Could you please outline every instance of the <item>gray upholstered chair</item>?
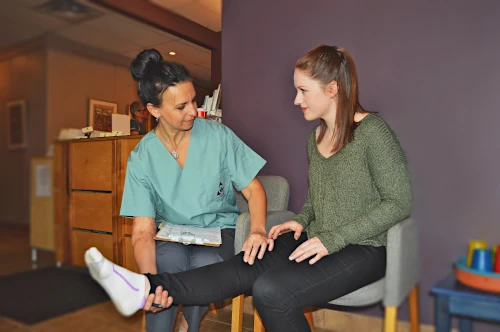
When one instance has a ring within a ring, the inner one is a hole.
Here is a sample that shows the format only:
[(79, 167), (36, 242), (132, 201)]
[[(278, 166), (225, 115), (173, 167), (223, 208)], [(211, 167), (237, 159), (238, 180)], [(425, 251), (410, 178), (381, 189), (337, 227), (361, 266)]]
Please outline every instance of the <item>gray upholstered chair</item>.
[[(384, 332), (397, 332), (397, 310), (407, 297), (409, 297), (409, 307), (411, 328), (411, 332), (415, 332), (419, 331), (419, 305), (418, 297), (419, 263), (418, 233), (415, 221), (411, 219), (406, 219), (393, 226), (388, 232), (387, 255), (387, 265), (385, 278), (359, 289), (340, 298), (334, 300), (328, 303), (341, 306), (365, 306), (382, 302), (385, 308)], [(262, 323), (261, 321), (254, 325), (254, 329), (263, 331)], [(314, 325), (310, 319), (310, 325), (314, 332)]]
[[(288, 181), (282, 177), (278, 176), (258, 176), (265, 190), (267, 198), (267, 208), (266, 233), (274, 226), (290, 220), (294, 215), (293, 211), (287, 211), (290, 191)], [(236, 201), (242, 213), (237, 220), (236, 226), (235, 243), (235, 252), (237, 255), (240, 251), (250, 230), (250, 217), (246, 200), (241, 193), (236, 191)], [(242, 330), (243, 308), (244, 294), (234, 297), (232, 304), (232, 332)], [(261, 320), (254, 309), (254, 331), (259, 331), (255, 328), (262, 325)]]
[[(282, 177), (278, 176), (258, 176), (265, 190), (267, 198), (267, 208), (266, 231), (269, 231), (273, 226), (289, 220), (294, 216), (294, 212), (288, 211), (288, 205), (290, 190), (288, 181)], [(239, 253), (250, 231), (250, 215), (248, 211), (248, 207), (247, 202), (243, 195), (239, 192), (235, 190), (236, 202), (242, 213), (237, 220), (236, 224), (235, 245), (235, 254)]]
[(419, 258), (418, 235), (416, 223), (413, 219), (407, 219), (400, 222), (391, 228), (388, 233), (386, 274), (385, 278), (364, 287), (342, 297), (330, 302), (331, 304), (343, 306), (364, 306), (381, 302), (385, 308), (384, 332), (397, 332), (397, 314), (398, 308), (408, 296), (411, 328), (411, 332), (417, 332), (419, 329), (419, 319), (418, 315), (419, 311), (418, 291), (419, 273)]

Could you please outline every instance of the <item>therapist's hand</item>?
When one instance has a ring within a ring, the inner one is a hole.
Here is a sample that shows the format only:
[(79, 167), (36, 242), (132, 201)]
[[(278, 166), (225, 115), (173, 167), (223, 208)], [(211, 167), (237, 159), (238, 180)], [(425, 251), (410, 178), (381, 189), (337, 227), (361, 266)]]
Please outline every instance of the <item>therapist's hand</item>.
[[(170, 307), (172, 305), (173, 299), (172, 297), (168, 296), (168, 291), (163, 289), (160, 285), (156, 289), (154, 294), (149, 294), (144, 305), (143, 310), (148, 311), (155, 313)], [(160, 306), (160, 308), (153, 306), (153, 303), (158, 306)]]
[(271, 247), (274, 241), (266, 237), (266, 233), (264, 229), (259, 229), (257, 230), (251, 230), (242, 248), (245, 253), (243, 259), (247, 263), (251, 265), (254, 263), (256, 255), (260, 259), (262, 259), (268, 245)]

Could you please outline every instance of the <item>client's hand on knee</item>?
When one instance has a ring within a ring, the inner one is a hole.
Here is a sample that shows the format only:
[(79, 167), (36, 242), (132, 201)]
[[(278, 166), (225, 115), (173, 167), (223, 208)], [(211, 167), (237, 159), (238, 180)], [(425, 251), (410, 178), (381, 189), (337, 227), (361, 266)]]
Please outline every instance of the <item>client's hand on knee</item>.
[(323, 257), (328, 255), (328, 251), (321, 241), (318, 237), (314, 237), (309, 239), (296, 248), (292, 253), (289, 258), (289, 260), (294, 260), (298, 263), (311, 257), (313, 257), (309, 262), (311, 265), (317, 262)]
[(272, 227), (268, 234), (268, 238), (271, 239), (276, 240), (278, 236), (282, 234), (291, 231), (295, 232), (294, 233), (294, 237), (297, 241), (298, 240), (303, 230), (303, 226), (297, 222), (292, 220)]
[(150, 311), (154, 313), (158, 312), (171, 306), (174, 298), (168, 296), (168, 291), (164, 290), (160, 285), (156, 289), (155, 294), (149, 294), (147, 298), (143, 309), (146, 311)]

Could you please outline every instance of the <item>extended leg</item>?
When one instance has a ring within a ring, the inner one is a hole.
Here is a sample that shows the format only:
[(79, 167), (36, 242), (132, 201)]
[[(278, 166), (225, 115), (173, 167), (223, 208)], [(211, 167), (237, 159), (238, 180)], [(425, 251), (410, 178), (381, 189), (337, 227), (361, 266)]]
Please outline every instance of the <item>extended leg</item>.
[[(279, 237), (275, 242), (274, 250), (265, 254), (262, 260), (256, 260), (253, 265), (249, 265), (243, 261), (243, 254), (241, 253), (226, 261), (192, 270), (175, 274), (145, 275), (137, 274), (120, 267), (105, 259), (96, 248), (89, 249), (86, 254), (86, 261), (93, 277), (106, 291), (122, 314), (126, 316), (130, 315), (144, 306), (146, 292), (154, 293), (157, 286), (162, 286), (173, 298), (175, 304), (196, 305), (205, 305), (241, 294), (251, 289), (256, 279), (264, 272), (291, 264), (288, 258), (295, 248), (307, 239), (306, 234), (302, 234), (299, 240), (295, 240), (292, 233), (288, 233)], [(135, 293), (130, 292), (132, 288)]]
[(295, 248), (306, 240), (307, 236), (303, 233), (298, 241), (293, 238), (293, 233), (287, 233), (277, 238), (273, 251), (267, 252), (262, 260), (256, 260), (253, 265), (249, 265), (243, 261), (243, 252), (226, 261), (192, 270), (175, 274), (146, 275), (151, 283), (151, 293), (158, 285), (169, 291), (169, 295), (173, 297), (174, 304), (197, 305), (206, 305), (210, 303), (233, 297), (251, 290), (254, 283), (260, 275), (267, 271), (280, 268), (291, 264), (288, 258)]

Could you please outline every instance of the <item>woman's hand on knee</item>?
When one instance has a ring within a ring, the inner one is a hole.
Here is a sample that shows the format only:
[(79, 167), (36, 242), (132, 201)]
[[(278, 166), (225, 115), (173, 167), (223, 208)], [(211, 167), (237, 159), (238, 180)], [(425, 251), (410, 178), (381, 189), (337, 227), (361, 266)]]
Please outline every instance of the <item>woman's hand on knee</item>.
[(148, 311), (155, 313), (167, 308), (171, 307), (174, 298), (168, 296), (168, 291), (164, 290), (160, 285), (156, 289), (154, 294), (149, 294), (146, 300), (143, 310)]
[(268, 245), (273, 245), (266, 236), (265, 230), (254, 230), (256, 231), (251, 231), (246, 240), (242, 248), (245, 253), (243, 259), (247, 263), (251, 265), (254, 263), (256, 255), (260, 259), (262, 259), (265, 253), (266, 249)]
[(308, 263), (313, 264), (320, 260), (324, 256), (328, 255), (328, 251), (321, 241), (318, 237), (314, 237), (309, 239), (296, 248), (292, 253), (289, 258), (290, 260), (294, 260), (299, 263), (315, 255)]
[(295, 232), (294, 237), (297, 241), (298, 240), (303, 230), (303, 226), (297, 222), (292, 220), (286, 222), (279, 225), (273, 226), (269, 232), (268, 237), (269, 239), (273, 239), (274, 240), (280, 235), (285, 232), (290, 230)]

